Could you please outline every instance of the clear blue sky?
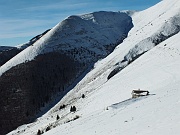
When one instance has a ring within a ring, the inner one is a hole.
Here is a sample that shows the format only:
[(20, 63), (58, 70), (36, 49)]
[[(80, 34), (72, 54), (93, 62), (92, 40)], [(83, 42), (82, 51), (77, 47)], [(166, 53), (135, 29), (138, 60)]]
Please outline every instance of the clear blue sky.
[(132, 10), (143, 10), (159, 2), (161, 0), (0, 0), (0, 45), (6, 45), (13, 46), (29, 41), (33, 37), (37, 35), (54, 26), (65, 18), (70, 15), (80, 14), (103, 10), (104, 11), (109, 11)]

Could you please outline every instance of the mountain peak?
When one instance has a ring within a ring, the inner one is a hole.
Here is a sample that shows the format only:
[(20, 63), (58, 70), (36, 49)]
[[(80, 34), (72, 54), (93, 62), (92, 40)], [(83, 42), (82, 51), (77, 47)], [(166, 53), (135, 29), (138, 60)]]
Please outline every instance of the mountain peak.
[[(0, 87), (2, 90), (1, 106), (5, 107), (3, 114), (0, 118), (3, 122), (7, 120), (3, 116), (11, 116), (7, 125), (0, 124), (1, 125), (12, 129), (11, 121), (19, 118), (20, 122), (13, 125), (16, 126), (28, 121), (28, 119), (36, 115), (41, 108), (41, 116), (32, 123), (21, 126), (8, 134), (32, 134), (43, 133), (47, 135), (53, 134), (58, 135), (60, 131), (62, 135), (99, 134), (107, 135), (124, 134), (132, 135), (137, 134), (141, 135), (148, 134), (162, 134), (166, 135), (173, 134), (179, 134), (179, 128), (176, 124), (180, 121), (180, 117), (177, 115), (179, 102), (179, 86), (180, 75), (179, 71), (180, 47), (178, 43), (180, 35), (180, 4), (179, 0), (165, 0), (152, 7), (134, 14), (130, 15), (132, 12), (127, 11), (117, 12), (107, 12), (103, 11), (80, 15), (76, 15), (70, 16), (58, 24), (33, 44), (17, 55), (1, 67)], [(137, 90), (149, 91), (147, 95), (139, 94), (135, 99), (131, 94), (134, 89)], [(42, 111), (47, 112), (42, 116)], [(10, 86), (8, 82), (13, 82)], [(8, 106), (5, 105), (8, 101)], [(11, 114), (13, 109), (13, 115)]]

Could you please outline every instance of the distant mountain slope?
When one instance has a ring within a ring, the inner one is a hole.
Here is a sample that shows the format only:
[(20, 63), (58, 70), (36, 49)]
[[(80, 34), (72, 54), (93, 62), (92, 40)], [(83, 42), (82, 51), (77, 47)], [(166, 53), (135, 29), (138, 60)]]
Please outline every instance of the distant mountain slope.
[[(179, 28), (180, 0), (164, 0), (156, 5), (144, 11), (136, 13), (132, 16), (134, 26), (130, 31), (127, 38), (119, 45), (115, 49), (112, 53), (105, 58), (95, 63), (94, 68), (69, 92), (65, 95), (61, 101), (57, 104), (43, 116), (38, 118), (36, 122), (21, 126), (16, 130), (8, 134), (10, 135), (17, 133), (25, 135), (33, 134), (37, 134), (38, 130), (46, 135), (60, 135), (88, 135), (97, 134), (110, 135), (125, 134), (132, 135), (136, 134), (143, 135), (152, 135), (160, 134), (167, 135), (171, 134), (178, 135), (180, 118), (178, 114), (180, 113), (179, 104), (179, 86), (180, 77), (179, 70), (180, 66), (179, 62), (180, 56), (180, 47), (178, 42), (180, 38)], [(133, 89), (139, 89), (150, 90), (150, 95), (131, 100), (131, 93)], [(75, 106), (77, 111), (72, 113), (70, 113), (71, 106)], [(108, 77), (115, 69), (119, 70), (115, 74), (108, 79)], [(57, 115), (61, 117), (57, 121)], [(66, 107), (62, 108), (63, 104)], [(83, 98), (83, 94), (86, 96)]]
[[(80, 16), (71, 16), (66, 19), (57, 25), (53, 28), (32, 46), (31, 46), (7, 63), (7, 64), (0, 68), (0, 74), (6, 71), (12, 67), (24, 62), (34, 59), (37, 55), (55, 51), (63, 53), (68, 51), (70, 55), (81, 61), (96, 61), (100, 58), (107, 56), (113, 49), (117, 44), (121, 43), (126, 36), (127, 36), (128, 32), (133, 26), (131, 18), (127, 14), (123, 13), (109, 12), (96, 12), (94, 13), (88, 14)], [(78, 51), (81, 53), (74, 55)]]
[(29, 42), (19, 45), (15, 47), (7, 46), (0, 46), (0, 66), (2, 66), (4, 64), (19, 53), (23, 50), (25, 49), (36, 42), (38, 40), (50, 30), (51, 29), (47, 30), (41, 34), (40, 34), (29, 40)]
[(49, 31), (32, 45), (31, 45), (0, 67), (0, 89), (1, 87), (0, 96), (2, 97), (0, 100), (0, 106), (4, 107), (0, 111), (1, 126), (3, 130), (0, 130), (2, 134), (15, 128), (20, 125), (31, 121), (35, 119), (37, 115), (41, 112), (41, 108), (44, 107), (44, 111), (58, 101), (82, 79), (86, 73), (90, 71), (93, 65), (96, 61), (105, 57), (112, 52), (114, 48), (125, 39), (129, 31), (133, 26), (131, 17), (124, 13), (112, 12), (97, 12), (78, 16), (70, 16)]
[(43, 36), (49, 31), (51, 30), (49, 29), (47, 30), (41, 34), (38, 35), (29, 40), (27, 43), (21, 44), (16, 46), (18, 49), (23, 50), (31, 45), (32, 45)]
[(9, 60), (20, 52), (20, 50), (15, 47), (1, 46), (0, 47), (0, 66), (1, 66)]

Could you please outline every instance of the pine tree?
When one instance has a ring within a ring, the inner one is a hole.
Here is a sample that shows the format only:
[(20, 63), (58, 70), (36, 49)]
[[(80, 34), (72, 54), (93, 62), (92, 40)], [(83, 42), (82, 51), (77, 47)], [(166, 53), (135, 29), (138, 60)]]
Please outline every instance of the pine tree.
[(60, 118), (59, 115), (57, 115), (56, 120), (58, 120)]
[(50, 130), (50, 126), (49, 125), (46, 129), (46, 132)]
[(73, 107), (71, 105), (70, 112), (73, 112)]
[(38, 129), (37, 135), (41, 135), (41, 131), (39, 130)]
[(76, 111), (76, 107), (75, 106), (71, 106), (70, 111), (71, 112), (75, 112)]
[(76, 110), (76, 107), (74, 105), (73, 107), (73, 112), (77, 111)]
[(85, 96), (86, 95), (82, 94), (82, 98), (85, 98)]

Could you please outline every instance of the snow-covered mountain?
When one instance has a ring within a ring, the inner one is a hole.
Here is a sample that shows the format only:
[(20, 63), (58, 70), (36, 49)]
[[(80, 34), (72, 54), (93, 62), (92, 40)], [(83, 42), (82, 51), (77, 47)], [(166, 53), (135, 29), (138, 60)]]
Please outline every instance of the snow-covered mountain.
[(0, 80), (1, 94), (0, 104), (3, 108), (0, 112), (0, 116), (2, 128), (1, 133), (2, 134), (15, 128), (18, 126), (33, 120), (40, 114), (58, 101), (85, 76), (86, 73), (89, 72), (96, 61), (105, 57), (112, 52), (114, 48), (126, 38), (129, 31), (133, 26), (131, 17), (125, 13), (117, 12), (108, 12), (102, 11), (76, 16), (70, 16), (50, 30), (45, 32), (42, 34), (35, 37), (26, 44), (21, 45), (17, 48), (25, 49), (0, 67)]
[[(117, 44), (122, 42), (127, 35), (129, 31), (133, 26), (131, 18), (126, 13), (112, 12), (106, 12), (100, 11), (102, 12), (98, 12), (77, 16), (71, 16), (66, 19), (58, 24), (48, 32), (39, 40), (25, 50), (21, 53), (12, 59), (0, 68), (0, 74), (17, 65), (26, 61), (30, 61), (34, 59), (38, 55), (55, 51), (65, 53), (68, 51), (68, 55), (72, 55), (78, 60), (82, 62), (91, 61), (96, 61), (100, 58), (107, 56), (113, 49)], [(75, 55), (78, 50), (79, 54)]]
[(51, 29), (49, 29), (47, 30), (41, 34), (40, 34), (36, 36), (31, 39), (26, 43), (15, 46), (17, 47), (7, 46), (0, 46), (0, 59), (1, 57), (0, 62), (0, 66), (1, 66), (11, 59), (12, 58), (22, 51), (26, 48), (32, 45), (44, 35)]
[[(180, 134), (179, 128), (180, 122), (180, 108), (179, 87), (180, 75), (179, 71), (180, 67), (180, 47), (178, 42), (180, 38), (180, 0), (164, 0), (156, 5), (146, 10), (132, 14), (133, 28), (129, 31), (128, 36), (122, 43), (118, 45), (112, 53), (105, 58), (96, 62), (93, 69), (85, 75), (86, 76), (53, 107), (45, 114), (32, 123), (20, 126), (15, 130), (9, 133), (9, 135), (31, 135), (35, 134), (56, 135), (62, 134), (63, 135), (90, 135), (94, 134), (101, 135), (116, 135), (123, 134), (132, 135), (136, 134), (141, 135), (156, 135), (160, 134), (167, 135), (176, 135)], [(137, 98), (131, 98), (131, 93), (133, 89), (142, 89), (150, 91), (150, 95)], [(76, 107), (76, 112), (69, 112), (72, 106)], [(97, 21), (92, 20), (90, 21), (97, 23)], [(48, 52), (47, 49), (42, 52)], [(42, 47), (46, 46), (45, 42)], [(2, 74), (5, 70), (1, 70)], [(99, 47), (95, 52), (98, 52)], [(35, 47), (36, 43), (32, 46)]]
[(24, 43), (16, 46), (18, 49), (23, 50), (32, 45), (42, 37), (49, 31), (51, 30), (49, 29), (47, 30), (41, 34), (38, 35), (29, 40), (27, 43)]

